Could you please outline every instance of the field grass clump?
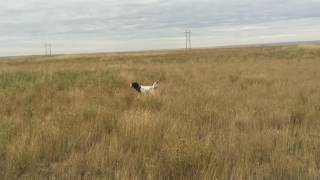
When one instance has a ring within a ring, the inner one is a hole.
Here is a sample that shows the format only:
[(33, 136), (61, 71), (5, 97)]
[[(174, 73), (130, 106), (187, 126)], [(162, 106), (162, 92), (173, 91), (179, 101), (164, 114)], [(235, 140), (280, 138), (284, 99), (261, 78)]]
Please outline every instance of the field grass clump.
[[(0, 58), (0, 175), (2, 179), (318, 179), (320, 175), (320, 122), (320, 83), (320, 47), (299, 45), (295, 46), (243, 48), (199, 49), (188, 51), (171, 51), (75, 55), (65, 55), (49, 57), (22, 57)], [(131, 81), (138, 81), (144, 84), (150, 84), (159, 79), (161, 84), (154, 94), (140, 95), (129, 87)]]

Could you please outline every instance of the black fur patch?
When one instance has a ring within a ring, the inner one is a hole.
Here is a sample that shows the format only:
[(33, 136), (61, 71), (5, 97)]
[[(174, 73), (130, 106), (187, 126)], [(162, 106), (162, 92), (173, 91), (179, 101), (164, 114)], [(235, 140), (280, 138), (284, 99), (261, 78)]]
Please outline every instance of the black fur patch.
[(133, 82), (131, 85), (132, 89), (133, 88), (140, 93), (141, 93), (141, 87), (139, 83), (137, 82)]

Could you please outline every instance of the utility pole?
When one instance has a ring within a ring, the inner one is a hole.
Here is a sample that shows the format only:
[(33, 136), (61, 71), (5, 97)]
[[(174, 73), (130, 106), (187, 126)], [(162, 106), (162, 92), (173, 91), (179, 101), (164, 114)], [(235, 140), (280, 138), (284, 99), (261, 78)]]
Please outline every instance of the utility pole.
[(191, 50), (191, 31), (189, 31), (189, 47)]
[(187, 51), (188, 47), (188, 32), (186, 30), (185, 35), (186, 40), (185, 44), (185, 48)]
[(52, 50), (52, 44), (45, 43), (44, 45), (45, 49), (45, 56), (51, 56)]
[(185, 32), (186, 44), (186, 50), (189, 49), (191, 49), (191, 31), (190, 30), (186, 30)]

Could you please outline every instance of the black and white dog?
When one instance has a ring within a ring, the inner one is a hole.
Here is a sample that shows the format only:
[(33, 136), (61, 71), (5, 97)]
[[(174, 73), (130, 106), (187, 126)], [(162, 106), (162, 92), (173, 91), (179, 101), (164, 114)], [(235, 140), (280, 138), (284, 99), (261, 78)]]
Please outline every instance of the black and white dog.
[(135, 82), (131, 83), (131, 86), (130, 87), (135, 89), (137, 92), (142, 93), (146, 93), (151, 92), (158, 86), (159, 82), (159, 80), (158, 80), (154, 82), (152, 86), (148, 86), (142, 85), (137, 82)]

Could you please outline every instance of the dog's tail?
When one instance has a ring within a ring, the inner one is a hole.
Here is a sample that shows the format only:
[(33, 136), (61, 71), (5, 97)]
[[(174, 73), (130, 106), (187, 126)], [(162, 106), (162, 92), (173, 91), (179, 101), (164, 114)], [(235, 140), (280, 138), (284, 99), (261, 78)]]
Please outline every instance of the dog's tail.
[(154, 82), (152, 86), (154, 88), (156, 88), (158, 85), (159, 84), (159, 80), (158, 80)]

